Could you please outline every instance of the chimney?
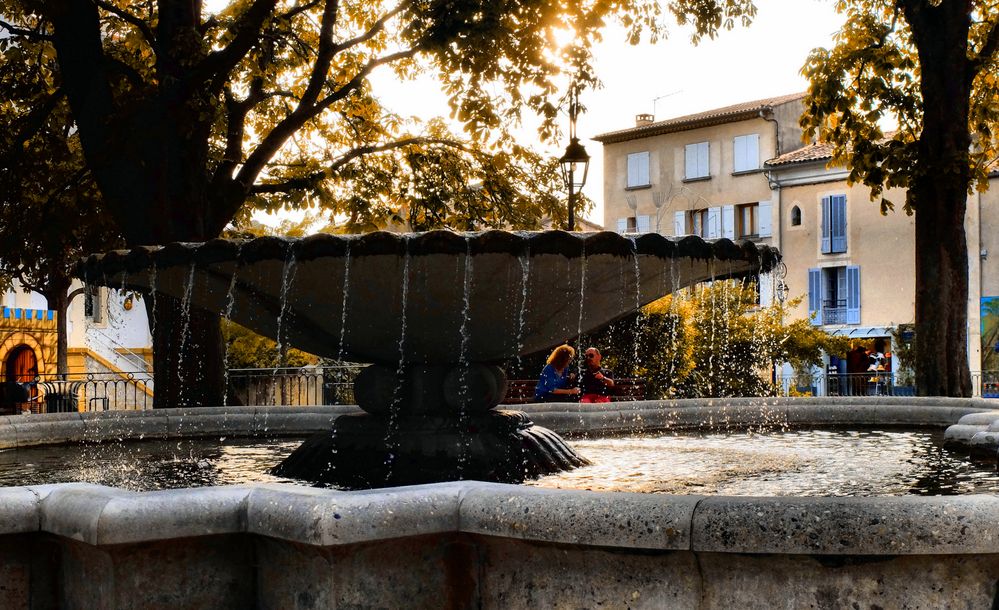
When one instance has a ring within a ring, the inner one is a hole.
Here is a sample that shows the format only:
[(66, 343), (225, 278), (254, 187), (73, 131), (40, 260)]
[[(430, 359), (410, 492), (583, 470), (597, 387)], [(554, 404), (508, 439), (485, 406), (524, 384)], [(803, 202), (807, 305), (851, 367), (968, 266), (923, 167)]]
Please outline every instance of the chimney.
[(649, 125), (654, 122), (654, 114), (648, 114), (644, 113), (642, 114), (637, 114), (635, 118), (636, 127), (641, 127)]

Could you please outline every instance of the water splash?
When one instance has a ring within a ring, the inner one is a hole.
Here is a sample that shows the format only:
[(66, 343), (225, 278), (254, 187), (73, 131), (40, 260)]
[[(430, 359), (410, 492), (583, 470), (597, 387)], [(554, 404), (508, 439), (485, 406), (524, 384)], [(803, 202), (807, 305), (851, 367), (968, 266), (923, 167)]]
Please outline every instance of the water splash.
[(284, 363), (284, 348), (282, 334), (282, 326), (287, 314), (288, 298), (289, 290), (294, 278), (295, 268), (295, 252), (291, 243), (289, 243), (282, 271), (282, 281), (280, 295), (280, 307), (276, 325), (276, 348), (279, 366)]
[(459, 415), (458, 419), (460, 442), (458, 461), (458, 478), (462, 481), (470, 447), (471, 439), (468, 433), (468, 421), (467, 402), (469, 398), (469, 386), (468, 377), (470, 333), (469, 329), (472, 265), (471, 238), (465, 236), (466, 248), (464, 259), (463, 280), (463, 299), (462, 318), (459, 330), (460, 336), (459, 361), (459, 383), (460, 391), (458, 399), (459, 405)]
[[(237, 279), (240, 266), (242, 243), (237, 244), (236, 256), (233, 269), (226, 295), (226, 306), (223, 314), (223, 318), (226, 322), (230, 322), (235, 300), (235, 290), (237, 283)], [(229, 367), (228, 363), (230, 350), (230, 341), (224, 341), (223, 370), (224, 379), (223, 386), (223, 406), (227, 406), (227, 401), (229, 385)]]
[(344, 354), (344, 345), (349, 303), (351, 259), (351, 242), (347, 241), (344, 259), (343, 284), (343, 293), (341, 307), (341, 314), (339, 344), (337, 360), (342, 363)]
[(518, 312), (516, 347), (517, 356), (516, 354), (517, 369), (519, 370), (522, 364), (520, 355), (524, 345), (524, 335), (525, 315), (528, 293), (530, 266), (530, 245), (528, 244), (524, 253), (517, 258), (521, 268), (521, 287), (520, 302)]
[(196, 264), (193, 260), (190, 265), (187, 279), (185, 283), (184, 293), (180, 302), (181, 331), (180, 340), (177, 357), (177, 368), (179, 387), (184, 388), (184, 367), (179, 365), (184, 361), (185, 355), (185, 351), (191, 331), (190, 326), (193, 288), (195, 277)]
[(405, 346), (407, 326), (407, 318), (406, 313), (408, 302), (411, 257), (410, 250), (410, 237), (406, 235), (402, 237), (404, 248), (400, 310), (401, 314), (400, 336), (398, 344), (399, 362), (396, 372), (396, 385), (389, 411), (389, 419), (386, 434), (385, 445), (389, 451), (386, 457), (387, 479), (391, 479), (398, 442), (399, 413), (402, 407), (403, 393), (406, 369)]

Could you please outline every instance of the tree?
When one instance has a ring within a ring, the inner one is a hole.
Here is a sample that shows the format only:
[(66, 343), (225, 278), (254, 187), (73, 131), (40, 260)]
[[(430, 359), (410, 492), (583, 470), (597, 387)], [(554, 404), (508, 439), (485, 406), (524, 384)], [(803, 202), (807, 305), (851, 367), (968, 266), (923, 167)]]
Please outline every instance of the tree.
[(639, 314), (623, 320), (588, 339), (605, 353), (607, 365), (618, 375), (644, 378), (649, 397), (669, 398), (756, 396), (772, 395), (775, 390), (771, 376), (775, 364), (789, 362), (797, 371), (808, 370), (822, 362), (823, 353), (845, 353), (850, 346), (847, 338), (831, 335), (801, 319), (786, 323), (788, 313), (800, 300), (759, 308), (756, 288), (737, 280), (730, 280), (698, 285), (675, 295), (667, 296), (644, 307)]
[[(542, 135), (554, 133), (560, 70), (569, 65), (582, 82), (593, 83), (587, 50), (608, 18), (619, 17), (635, 42), (645, 30), (654, 38), (662, 34), (662, 8), (657, 0), (563, 3), (552, 0), (465, 1), (447, 0), (401, 0), (397, 3), (366, 0), (236, 0), (214, 15), (204, 12), (201, 1), (77, 0), (1, 0), (0, 13), (9, 19), (0, 25), (20, 46), (58, 57), (58, 67), (38, 105), (64, 94), (70, 102), (87, 165), (127, 245), (206, 240), (218, 236), (250, 199), (266, 199), (280, 206), (322, 199), (357, 158), (417, 144), (448, 146), (432, 132), (408, 133), (402, 120), (382, 110), (369, 78), (375, 70), (392, 70), (401, 77), (435, 72), (450, 100), (450, 112), (477, 146), (485, 150), (516, 152), (503, 128), (517, 123), (528, 109), (542, 116)], [(193, 312), (187, 346), (202, 355), (197, 362), (179, 360), (177, 324), (184, 318), (180, 302), (158, 298), (154, 341), (157, 407), (218, 403), (222, 394), (221, 338), (216, 314)], [(664, 6), (680, 23), (692, 22), (697, 35), (709, 35), (755, 15), (751, 0), (674, 0)], [(554, 45), (554, 32), (572, 28), (577, 44), (560, 52)], [(200, 379), (196, 388), (177, 379)]]
[(17, 281), (25, 289), (37, 292), (45, 297), (49, 308), (57, 312), (57, 372), (67, 374), (67, 307), (77, 292), (68, 293), (72, 282), (71, 268), (86, 252), (113, 247), (119, 239), (100, 206), (100, 195), (83, 159), (78, 135), (73, 128), (73, 121), (67, 98), (58, 90), (48, 97), (48, 104), (33, 106), (40, 92), (48, 92), (48, 84), (43, 75), (55, 69), (55, 58), (15, 44), (9, 39), (0, 39), (0, 91), (4, 92), (0, 104), (0, 123), (7, 128), (0, 131), (0, 275)]
[[(878, 200), (883, 214), (894, 208), (894, 203), (883, 197), (886, 188), (907, 188), (903, 210), (915, 216), (916, 286), (915, 332), (923, 349), (917, 350), (915, 364), (917, 388), (921, 395), (970, 396), (972, 391), (967, 355), (968, 256), (964, 225), (967, 197), (973, 188), (986, 189), (988, 165), (997, 158), (999, 116), (996, 50), (999, 46), (999, 3), (991, 0), (839, 0), (838, 7), (847, 17), (832, 49), (817, 49), (811, 54), (803, 70), (810, 82), (802, 123), (806, 135), (834, 144), (833, 162), (850, 168), (849, 181), (870, 187), (872, 200)], [(886, 134), (880, 129), (881, 121), (897, 119), (898, 131)]]

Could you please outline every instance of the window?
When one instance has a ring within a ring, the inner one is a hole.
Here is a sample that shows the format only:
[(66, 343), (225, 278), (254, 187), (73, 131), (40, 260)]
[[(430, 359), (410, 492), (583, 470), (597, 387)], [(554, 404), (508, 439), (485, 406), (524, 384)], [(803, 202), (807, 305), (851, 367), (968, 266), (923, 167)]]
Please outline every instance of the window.
[(758, 217), (758, 204), (738, 205), (738, 233), (740, 237), (758, 237), (759, 232)]
[(702, 142), (698, 143), (685, 145), (685, 179), (689, 180), (709, 177), (709, 146), (708, 142)]
[(103, 289), (98, 286), (94, 286), (86, 285), (84, 293), (84, 311), (85, 317), (96, 323), (101, 323), (103, 320)]
[(809, 297), (808, 295), (809, 313), (815, 325), (830, 324), (860, 324), (860, 266), (841, 266), (839, 267), (817, 268), (809, 269), (808, 275)]
[(650, 186), (649, 167), (649, 152), (631, 153), (627, 158), (627, 188), (637, 188)]
[(759, 134), (752, 134), (748, 135), (734, 137), (734, 161), (733, 172), (735, 173), (751, 171), (759, 169)]
[(740, 238), (755, 238), (771, 236), (771, 202), (758, 202), (736, 206), (735, 221), (735, 233)]
[(846, 199), (845, 195), (836, 195), (821, 198), (821, 252), (825, 254), (842, 253), (847, 252), (847, 234)]
[(800, 226), (802, 221), (800, 208), (796, 205), (792, 208), (790, 216), (791, 220), (790, 219), (791, 226)]
[(639, 215), (625, 218), (621, 218), (617, 220), (617, 233), (647, 233), (651, 231), (651, 216), (647, 215)]

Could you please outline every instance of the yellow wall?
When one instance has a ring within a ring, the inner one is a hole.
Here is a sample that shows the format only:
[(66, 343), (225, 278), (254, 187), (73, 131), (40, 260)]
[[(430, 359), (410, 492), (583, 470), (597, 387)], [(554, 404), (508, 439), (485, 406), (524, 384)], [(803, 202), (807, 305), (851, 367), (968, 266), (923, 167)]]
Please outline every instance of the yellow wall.
[[(0, 379), (6, 379), (6, 371), (7, 358), (11, 351), (21, 345), (27, 345), (33, 349), (40, 374), (44, 375), (56, 373), (57, 336), (55, 314), (51, 319), (47, 319), (47, 311), (41, 310), (4, 308), (0, 316)], [(36, 319), (36, 311), (41, 311), (43, 319)], [(21, 312), (21, 318), (15, 318), (15, 311)]]

